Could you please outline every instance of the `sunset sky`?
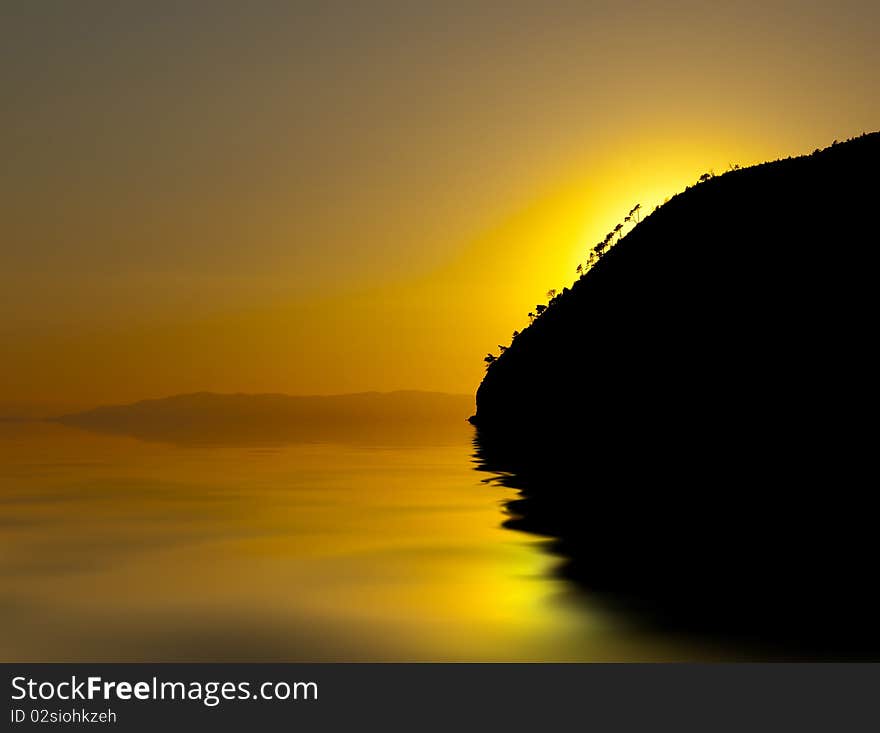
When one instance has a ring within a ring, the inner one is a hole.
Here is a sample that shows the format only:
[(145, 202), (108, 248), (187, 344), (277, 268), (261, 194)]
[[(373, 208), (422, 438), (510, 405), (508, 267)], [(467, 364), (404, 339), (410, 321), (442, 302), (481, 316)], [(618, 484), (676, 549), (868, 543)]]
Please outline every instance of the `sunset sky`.
[(313, 394), (406, 388), (473, 393), (483, 372), (482, 357), (509, 339), (547, 289), (570, 284), (584, 252), (639, 202), (647, 210), (709, 171), (797, 154), (880, 127), (880, 5), (876, 1), (798, 2), (415, 2), (125, 2), (14, 0), (0, 10), (1, 167), (0, 172), (0, 406), (27, 402), (85, 406), (200, 390)]

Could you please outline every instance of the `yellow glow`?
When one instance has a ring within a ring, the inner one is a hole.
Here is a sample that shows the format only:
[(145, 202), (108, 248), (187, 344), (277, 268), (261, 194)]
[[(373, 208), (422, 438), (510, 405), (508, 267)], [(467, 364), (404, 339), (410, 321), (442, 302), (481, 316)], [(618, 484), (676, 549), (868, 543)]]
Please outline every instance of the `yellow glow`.
[(483, 484), (468, 460), (470, 427), (462, 421), (457, 445), (365, 448), (342, 444), (239, 445), (175, 447), (45, 425), (0, 427), (0, 482), (11, 518), (0, 537), (2, 597), (10, 615), (0, 635), (3, 659), (240, 660), (517, 660), (659, 658), (677, 653), (615, 628), (599, 609), (573, 609), (558, 601), (565, 585), (547, 574), (557, 561), (542, 549), (542, 542), (501, 528), (500, 502), (513, 492)]
[(570, 162), (578, 174), (521, 204), (458, 249), (457, 255), (419, 275), (335, 293), (253, 298), (251, 304), (217, 302), (204, 313), (200, 307), (118, 322), (111, 320), (99, 327), (85, 323), (17, 332), (15, 349), (5, 365), (9, 373), (5, 385), (10, 398), (72, 400), (84, 405), (193, 391), (321, 393), (408, 388), (466, 393), (474, 390), (483, 372), (482, 355), (509, 341), (511, 332), (527, 324), (526, 316), (551, 288), (560, 290), (574, 281), (577, 264), (586, 260), (588, 250), (638, 202), (645, 217), (658, 204), (693, 182), (706, 170), (724, 171), (730, 162), (748, 164), (759, 157), (730, 156), (725, 145), (666, 140), (621, 157), (614, 151), (602, 159)]
[[(93, 405), (196, 390), (315, 393), (416, 388), (470, 393), (482, 376), (482, 355), (507, 341), (547, 291), (569, 285), (584, 254), (639, 201), (645, 213), (708, 170), (802, 153), (873, 128), (880, 115), (876, 8), (842, 14), (831, 4), (792, 8), (754, 2), (631, 9), (607, 2), (544, 8), (480, 6), (463, 13), (448, 4), (396, 4), (393, 10), (302, 16), (293, 4), (238, 16), (215, 7), (186, 11), (178, 35), (150, 21), (151, 10), (120, 12), (113, 27), (81, 7), (17, 13), (8, 30), (22, 59), (9, 72), (19, 95), (0, 123), (0, 139), (10, 142), (1, 183), (0, 282), (2, 287), (0, 415), (14, 413), (11, 402)], [(77, 43), (71, 27), (95, 27), (94, 43)], [(174, 57), (173, 70), (147, 60)]]

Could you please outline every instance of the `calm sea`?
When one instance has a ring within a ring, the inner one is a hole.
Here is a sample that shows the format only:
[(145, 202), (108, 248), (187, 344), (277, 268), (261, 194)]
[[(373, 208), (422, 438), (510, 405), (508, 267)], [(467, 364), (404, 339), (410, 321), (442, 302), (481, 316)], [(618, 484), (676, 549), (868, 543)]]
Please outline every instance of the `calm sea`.
[(559, 563), (546, 539), (503, 528), (506, 502), (515, 495), (475, 468), (472, 429), (463, 423), (434, 433), (373, 435), (370, 440), (281, 443), (173, 444), (91, 432), (47, 423), (0, 423), (0, 657), (4, 661), (152, 660), (289, 661), (334, 660), (639, 660), (696, 658), (706, 651), (638, 631), (594, 605), (553, 572)]

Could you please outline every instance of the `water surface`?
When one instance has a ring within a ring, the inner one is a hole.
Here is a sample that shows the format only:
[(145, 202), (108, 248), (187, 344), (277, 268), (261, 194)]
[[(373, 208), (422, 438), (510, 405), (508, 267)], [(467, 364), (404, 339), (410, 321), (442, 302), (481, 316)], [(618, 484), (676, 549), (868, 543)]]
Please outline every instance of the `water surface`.
[(288, 661), (349, 660), (580, 660), (693, 658), (694, 648), (646, 635), (595, 606), (553, 573), (559, 560), (549, 551), (547, 539), (503, 528), (505, 504), (516, 495), (475, 469), (472, 429), (464, 422), (438, 430), (379, 431), (363, 442), (346, 435), (338, 441), (302, 442), (231, 441), (224, 444), (168, 443), (97, 433), (49, 423), (0, 423), (0, 657), (5, 661), (153, 660)]

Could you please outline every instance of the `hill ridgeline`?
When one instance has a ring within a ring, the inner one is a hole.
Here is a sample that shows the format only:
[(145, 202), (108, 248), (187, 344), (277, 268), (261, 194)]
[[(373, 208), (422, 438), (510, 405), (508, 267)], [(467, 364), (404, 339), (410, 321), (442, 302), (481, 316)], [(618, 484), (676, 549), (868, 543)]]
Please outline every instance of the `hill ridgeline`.
[[(553, 299), (543, 313), (490, 365), (477, 393), (477, 411), (472, 421), (484, 435), (498, 434), (530, 446), (572, 438), (585, 458), (594, 459), (624, 441), (635, 451), (654, 443), (692, 453), (696, 447), (732, 458), (763, 451), (776, 456), (790, 448), (801, 458), (812, 460), (853, 427), (848, 440), (858, 441), (863, 432), (851, 422), (867, 411), (875, 378), (878, 224), (875, 216), (880, 168), (880, 133), (873, 133), (806, 156), (728, 172), (691, 187), (648, 216), (571, 287)], [(795, 437), (801, 446), (785, 446)]]
[(477, 393), (477, 451), (484, 468), (506, 474), (504, 482), (520, 490), (521, 498), (511, 503), (509, 525), (555, 538), (565, 573), (596, 593), (606, 593), (670, 624), (692, 629), (699, 625), (765, 631), (776, 641), (787, 635), (855, 649), (880, 649), (876, 587), (876, 461), (878, 248), (877, 206), (880, 133), (873, 133), (803, 156), (706, 177), (647, 216), (534, 319), (489, 366)]

